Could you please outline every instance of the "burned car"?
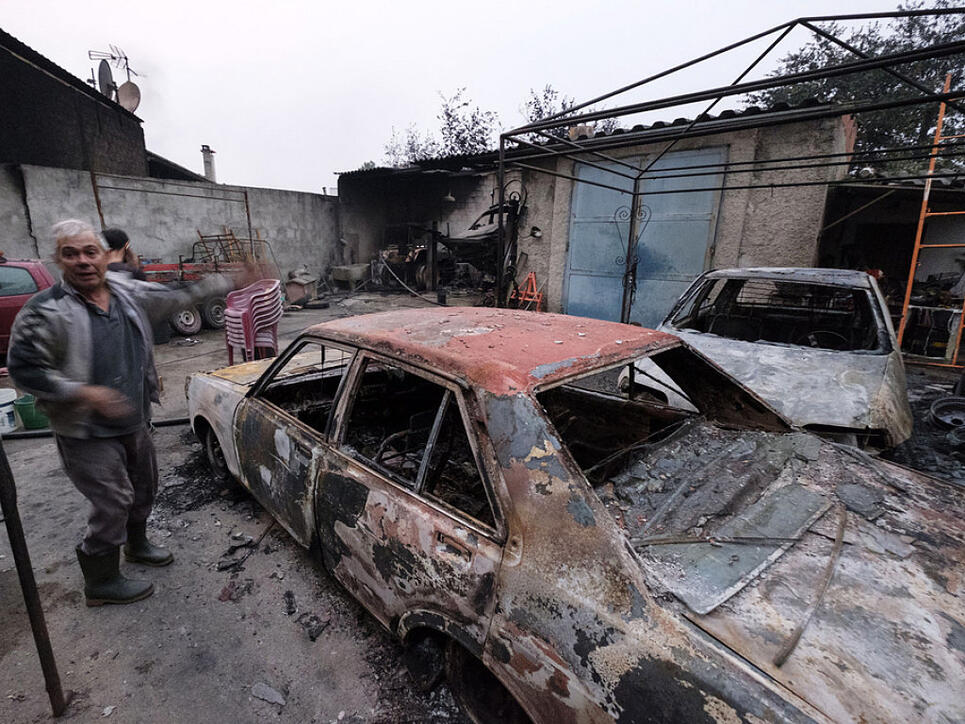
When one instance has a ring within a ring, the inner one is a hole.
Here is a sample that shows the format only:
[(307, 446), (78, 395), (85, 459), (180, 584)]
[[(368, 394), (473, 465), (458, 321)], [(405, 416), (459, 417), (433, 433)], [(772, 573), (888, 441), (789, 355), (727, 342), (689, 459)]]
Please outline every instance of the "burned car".
[[(797, 429), (712, 362), (670, 334), (609, 322), (512, 310), (441, 308), (398, 311), (340, 319), (307, 329), (280, 357), (194, 375), (188, 381), (190, 418), (215, 468), (237, 477), (300, 544), (318, 548), (323, 566), (387, 628), (407, 644), (406, 661), (416, 683), (429, 688), (445, 673), (458, 700), (474, 721), (598, 722), (611, 721), (963, 721), (965, 711), (965, 501), (959, 489)], [(618, 373), (643, 357), (660, 367), (687, 397), (693, 412), (618, 392)]]
[[(864, 272), (833, 269), (781, 268), (747, 268), (710, 271), (699, 277), (681, 297), (658, 329), (677, 335), (766, 400), (796, 426), (851, 444), (881, 449), (893, 447), (909, 438), (912, 430), (912, 415), (907, 395), (904, 367), (887, 307), (874, 278)], [(635, 383), (673, 405), (679, 392), (651, 365), (642, 365)]]

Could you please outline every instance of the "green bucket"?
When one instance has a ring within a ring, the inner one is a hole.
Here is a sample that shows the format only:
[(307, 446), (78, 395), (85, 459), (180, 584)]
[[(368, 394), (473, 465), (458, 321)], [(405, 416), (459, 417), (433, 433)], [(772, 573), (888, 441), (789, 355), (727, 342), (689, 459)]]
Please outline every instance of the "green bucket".
[(25, 429), (38, 429), (47, 428), (49, 424), (48, 418), (40, 411), (36, 408), (34, 396), (27, 394), (14, 401), (14, 407)]

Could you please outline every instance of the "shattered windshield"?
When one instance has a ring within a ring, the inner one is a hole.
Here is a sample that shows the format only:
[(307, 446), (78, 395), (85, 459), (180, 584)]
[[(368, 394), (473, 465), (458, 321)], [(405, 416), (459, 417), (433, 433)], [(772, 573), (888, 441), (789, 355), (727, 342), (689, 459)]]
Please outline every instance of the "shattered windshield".
[(867, 290), (840, 286), (779, 280), (722, 278), (706, 280), (672, 318), (671, 323), (676, 329), (710, 333), (721, 337), (752, 342), (768, 342), (837, 350), (861, 350), (876, 351), (882, 349), (879, 325), (873, 314), (871, 299)]
[(622, 367), (587, 376), (539, 393), (537, 399), (581, 470), (630, 542), (650, 563), (648, 574), (698, 613), (707, 613), (739, 590), (792, 545), (830, 506), (829, 499), (798, 479), (820, 448), (821, 442), (811, 435), (752, 429), (749, 415), (745, 425), (715, 424), (702, 400), (700, 385), (689, 386), (700, 413), (673, 408), (650, 399), (634, 397), (620, 386)]

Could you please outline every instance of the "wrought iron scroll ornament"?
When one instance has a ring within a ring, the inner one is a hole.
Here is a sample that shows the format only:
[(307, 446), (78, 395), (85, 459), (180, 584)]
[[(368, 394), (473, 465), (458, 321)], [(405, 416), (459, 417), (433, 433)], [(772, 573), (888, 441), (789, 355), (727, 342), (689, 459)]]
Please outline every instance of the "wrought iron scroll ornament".
[[(637, 207), (636, 218), (636, 234), (632, 242), (634, 262), (631, 266), (635, 269), (637, 260), (636, 251), (640, 239), (648, 224), (652, 214), (650, 207), (642, 203)], [(633, 213), (632, 208), (626, 205), (620, 205), (613, 214), (613, 220), (621, 240), (630, 240), (631, 217)], [(624, 256), (615, 258), (614, 263), (619, 266), (626, 266), (627, 244), (624, 244)]]

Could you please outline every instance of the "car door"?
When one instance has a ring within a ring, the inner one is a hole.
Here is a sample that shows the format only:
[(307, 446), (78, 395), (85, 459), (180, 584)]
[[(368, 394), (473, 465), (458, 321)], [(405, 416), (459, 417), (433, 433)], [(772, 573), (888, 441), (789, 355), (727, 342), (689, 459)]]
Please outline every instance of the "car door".
[(295, 343), (270, 367), (241, 403), (235, 416), (234, 433), (239, 456), (242, 481), (257, 499), (296, 540), (307, 547), (312, 542), (315, 526), (312, 504), (317, 476), (327, 453), (326, 436), (341, 384), (355, 354), (354, 350), (308, 338)]
[(0, 354), (5, 354), (8, 348), (10, 334), (13, 322), (18, 312), (35, 292), (40, 288), (37, 281), (28, 269), (21, 266), (7, 263), (0, 263)]
[(316, 507), (320, 541), (326, 564), (343, 585), (391, 629), (428, 621), (436, 628), (444, 628), (477, 654), (485, 641), (494, 600), (493, 590), (502, 553), (502, 539), (491, 489), (481, 460), (463, 391), (456, 385), (416, 369), (372, 355), (360, 355), (339, 412), (339, 429), (335, 441), (337, 458), (320, 478)]

